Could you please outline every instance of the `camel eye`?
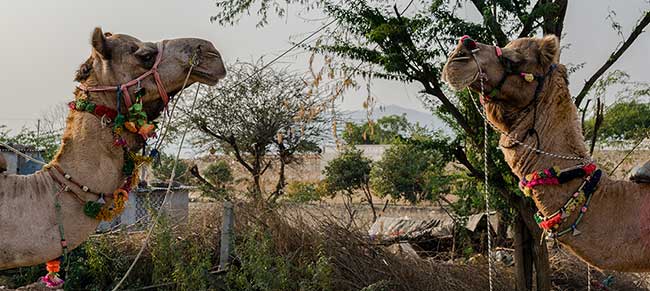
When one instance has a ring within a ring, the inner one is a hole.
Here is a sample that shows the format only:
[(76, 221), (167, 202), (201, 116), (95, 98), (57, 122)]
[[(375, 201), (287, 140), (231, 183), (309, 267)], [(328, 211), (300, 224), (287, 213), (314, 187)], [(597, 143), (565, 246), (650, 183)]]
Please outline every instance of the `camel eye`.
[(157, 51), (153, 50), (144, 49), (140, 49), (134, 54), (137, 58), (143, 65), (144, 67), (149, 68), (153, 66), (153, 62), (155, 58)]

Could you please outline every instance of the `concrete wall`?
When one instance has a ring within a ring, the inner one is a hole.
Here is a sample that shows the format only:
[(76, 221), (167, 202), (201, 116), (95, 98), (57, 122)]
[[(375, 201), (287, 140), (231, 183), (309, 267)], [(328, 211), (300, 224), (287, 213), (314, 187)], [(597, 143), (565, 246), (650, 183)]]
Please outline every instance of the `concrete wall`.
[(162, 203), (166, 192), (166, 188), (139, 189), (130, 193), (128, 202), (124, 211), (121, 215), (110, 222), (101, 222), (97, 229), (100, 232), (107, 231), (119, 225), (124, 226), (130, 226), (139, 223), (136, 227), (129, 228), (135, 230), (140, 229), (151, 221), (151, 217), (149, 209), (160, 210), (165, 214), (170, 216), (173, 222), (183, 221), (187, 219), (189, 211), (189, 193), (190, 187), (178, 187), (174, 189), (168, 198), (165, 207), (161, 208)]
[[(12, 152), (2, 151), (4, 152), (0, 152), (6, 161), (7, 165), (7, 169), (6, 174), (13, 174), (28, 175), (33, 173), (41, 169), (41, 165), (25, 159), (19, 156)], [(38, 160), (44, 160), (39, 152), (27, 152), (26, 154)]]
[(17, 155), (11, 152), (0, 152), (3, 156), (6, 162), (7, 166), (6, 174), (16, 174), (18, 169), (18, 162)]

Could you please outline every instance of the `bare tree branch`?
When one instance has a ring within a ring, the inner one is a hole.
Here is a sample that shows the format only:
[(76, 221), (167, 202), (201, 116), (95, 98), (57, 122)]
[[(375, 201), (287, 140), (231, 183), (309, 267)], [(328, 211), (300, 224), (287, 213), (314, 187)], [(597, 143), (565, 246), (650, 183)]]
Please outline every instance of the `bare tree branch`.
[(576, 107), (580, 107), (581, 103), (597, 80), (613, 65), (634, 42), (643, 31), (646, 26), (650, 23), (650, 11), (646, 11), (645, 15), (642, 19), (637, 25), (633, 31), (620, 48), (612, 54), (610, 56), (607, 60), (585, 83), (585, 84), (575, 99), (575, 103)]
[(486, 2), (482, 0), (470, 0), (482, 15), (484, 20), (484, 21), (495, 37), (498, 46), (505, 46), (509, 41), (507, 36), (501, 28), (501, 24), (497, 22), (496, 16), (491, 11)]
[(593, 132), (591, 139), (590, 150), (590, 155), (593, 155), (594, 150), (597, 139), (598, 130), (599, 130), (602, 124), (604, 117), (604, 104), (602, 103), (600, 97), (599, 99), (598, 97), (595, 112), (596, 110), (595, 122)]
[(544, 0), (540, 0), (536, 2), (536, 3), (533, 7), (530, 12), (525, 19), (525, 22), (521, 16), (520, 19), (523, 23), (523, 27), (522, 30), (517, 38), (528, 37), (533, 30), (535, 26), (534, 25), (537, 18), (535, 16), (543, 1)]

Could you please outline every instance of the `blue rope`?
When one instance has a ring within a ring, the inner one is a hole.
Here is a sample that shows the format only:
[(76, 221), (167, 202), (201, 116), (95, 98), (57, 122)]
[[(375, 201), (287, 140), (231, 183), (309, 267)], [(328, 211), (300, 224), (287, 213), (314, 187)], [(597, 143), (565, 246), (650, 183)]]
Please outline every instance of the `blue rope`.
[(117, 101), (117, 109), (118, 115), (120, 112), (121, 102), (122, 96), (121, 85), (118, 85), (116, 90), (117, 94), (116, 93)]

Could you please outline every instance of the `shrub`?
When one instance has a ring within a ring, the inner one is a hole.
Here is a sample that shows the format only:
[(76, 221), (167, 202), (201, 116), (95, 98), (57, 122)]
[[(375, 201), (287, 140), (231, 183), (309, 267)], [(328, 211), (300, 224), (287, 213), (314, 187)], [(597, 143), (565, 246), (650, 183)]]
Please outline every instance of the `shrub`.
[(321, 186), (322, 182), (317, 184), (310, 183), (306, 182), (297, 182), (292, 182), (287, 185), (285, 193), (285, 196), (288, 201), (301, 203), (315, 201), (320, 201), (327, 193), (325, 189)]
[(363, 151), (348, 146), (340, 156), (330, 161), (324, 171), (326, 184), (328, 188), (333, 194), (342, 191), (347, 197), (346, 205), (352, 219), (350, 203), (355, 190), (361, 189), (372, 210), (373, 218), (374, 222), (377, 217), (373, 202), (369, 184), (371, 169), (371, 160), (363, 156)]
[(433, 199), (435, 194), (447, 191), (451, 177), (445, 175), (444, 168), (450, 160), (450, 155), (446, 154), (440, 145), (444, 145), (446, 141), (437, 141), (425, 136), (415, 139), (398, 141), (391, 146), (383, 155), (380, 161), (375, 162), (371, 175), (371, 181), (372, 189), (381, 196), (390, 196), (396, 199), (405, 199), (413, 203), (423, 200)]

